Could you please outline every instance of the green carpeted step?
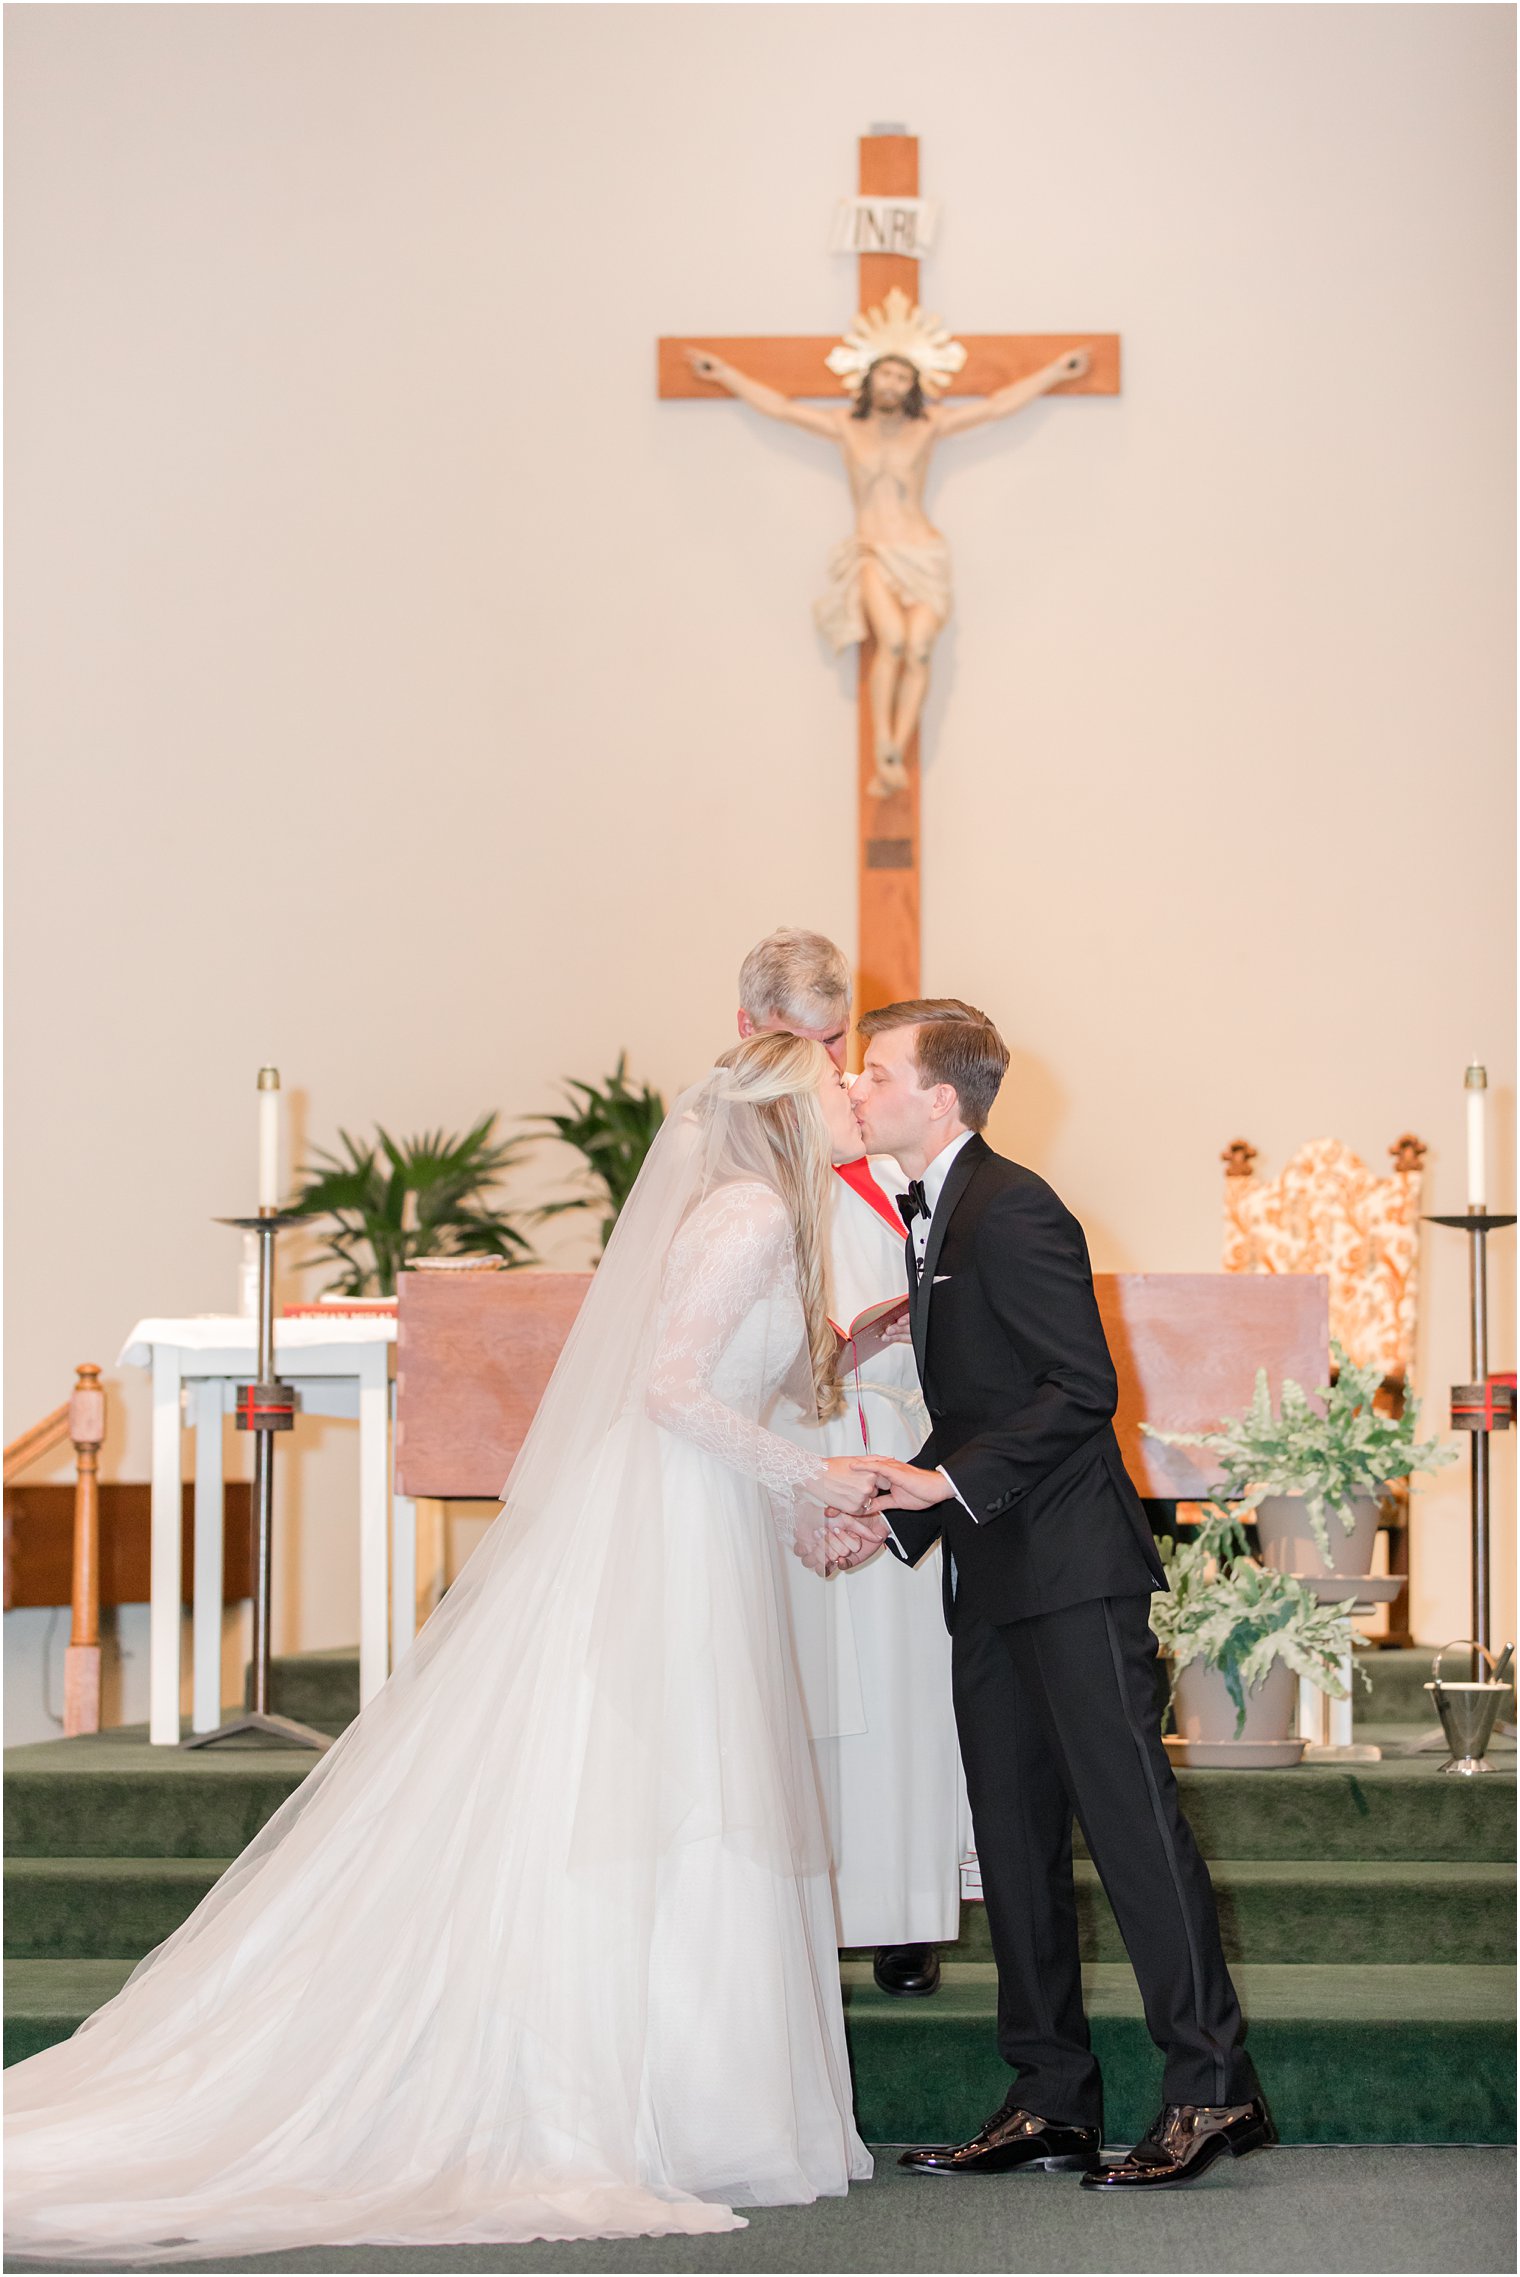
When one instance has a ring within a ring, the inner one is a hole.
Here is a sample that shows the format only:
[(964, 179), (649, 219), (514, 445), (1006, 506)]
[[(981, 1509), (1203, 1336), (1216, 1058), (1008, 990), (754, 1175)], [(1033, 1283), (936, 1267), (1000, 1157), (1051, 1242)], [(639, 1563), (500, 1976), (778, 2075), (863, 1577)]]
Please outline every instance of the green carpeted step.
[(1366, 1764), (1306, 1764), (1281, 1772), (1182, 1769), (1178, 1775), (1184, 1807), (1204, 1855), (1209, 1859), (1337, 1861), (1503, 1861), (1514, 1857), (1515, 1779), (1513, 1768), (1470, 1781), (1441, 1775), (1438, 1754)]
[[(326, 1729), (339, 1730), (357, 1715), (360, 1703), (357, 1646), (314, 1653), (278, 1656), (271, 1662), (271, 1705), (278, 1712)], [(1358, 1682), (1354, 1710), (1357, 1722), (1435, 1723), (1423, 1685), (1430, 1677), (1434, 1648), (1371, 1649), (1358, 1654), (1358, 1667), (1366, 1671), (1370, 1690)], [(1462, 1673), (1453, 1661), (1452, 1672)]]
[(86, 2017), (115, 1995), (136, 1965), (128, 1960), (25, 1960), (4, 1962), (4, 2061), (7, 2066), (71, 2036)]
[[(346, 1727), (359, 1711), (359, 1666), (357, 1646), (276, 1657), (271, 1661), (270, 1702), (274, 1711), (334, 1733)], [(1366, 1722), (1434, 1725), (1433, 1713), (1423, 1686), (1430, 1678), (1433, 1648), (1372, 1649), (1358, 1654), (1358, 1667), (1366, 1671), (1371, 1690), (1358, 1682), (1353, 1710), (1358, 1725)]]
[[(1515, 2134), (1514, 2062), (1515, 1971), (1497, 1967), (1285, 1967), (1257, 1965), (1236, 1970), (1251, 2046), (1283, 2137), (1290, 2142), (1508, 2142)], [(859, 2124), (869, 2141), (955, 2139), (971, 2132), (1003, 2098), (1010, 2076), (995, 2052), (995, 1972), (983, 1964), (948, 1968), (942, 1990), (930, 1999), (905, 2001), (878, 1993), (867, 1965), (849, 1966), (842, 1972)], [(1160, 2059), (1146, 2033), (1133, 1977), (1125, 1965), (1098, 1964), (1084, 1972), (1094, 2045), (1106, 2073), (1108, 2134), (1131, 2140), (1151, 2121), (1160, 2098)], [(6, 1964), (5, 2060), (7, 2064), (65, 2037), (125, 1980), (126, 1962), (28, 1961)]]
[[(235, 1746), (191, 1753), (150, 1746), (141, 1727), (6, 1751), (5, 1822), (7, 1852), (13, 1856), (230, 1857), (238, 1852), (310, 1769), (313, 1758), (303, 1751)], [(1515, 1854), (1516, 1786), (1513, 1768), (1470, 1781), (1441, 1776), (1438, 1755), (1364, 1765), (1306, 1765), (1286, 1771), (1185, 1770), (1179, 1775), (1184, 1804), (1205, 1857), (1228, 1860), (1505, 1861)]]
[(307, 1750), (233, 1744), (204, 1752), (149, 1745), (143, 1726), (7, 1750), (4, 1759), (4, 1825), (7, 1856), (231, 1857), (239, 1853), (306, 1776), (316, 1758)]
[[(1225, 1949), (1231, 1962), (1350, 1964), (1382, 1963), (1505, 1964), (1515, 1959), (1515, 1868), (1503, 1863), (1214, 1861), (1210, 1864)], [(1118, 1928), (1090, 1861), (1074, 1864), (1083, 1960), (1118, 1963), (1125, 1955)], [(960, 1940), (941, 1949), (945, 1962), (990, 1962), (992, 1951), (984, 1904), (968, 1902), (962, 1906)]]
[(1421, 1688), (1430, 1677), (1435, 1648), (1418, 1647), (1410, 1648), (1375, 1648), (1357, 1651), (1354, 1659), (1359, 1675), (1353, 1698), (1355, 1720), (1423, 1722), (1430, 1713), (1428, 1697)]
[[(1430, 1680), (1437, 1647), (1358, 1650), (1355, 1664), (1365, 1672), (1370, 1690), (1358, 1678), (1353, 1705), (1355, 1722), (1397, 1723), (1436, 1726), (1437, 1720), (1424, 1686)], [(1464, 1655), (1459, 1653), (1443, 1660), (1443, 1674), (1465, 1678)]]
[[(1359, 1720), (1355, 1727), (1356, 1742), (1378, 1744), (1388, 1759), (1418, 1760), (1423, 1756), (1439, 1765), (1447, 1760), (1450, 1751), (1444, 1736), (1434, 1719), (1428, 1726), (1409, 1721)], [(1517, 1758), (1516, 1741), (1496, 1732), (1485, 1752), (1492, 1769), (1515, 1774)]]
[(4, 1875), (4, 1951), (6, 1959), (141, 1958), (179, 1927), (217, 1880), (228, 1861), (173, 1858), (16, 1858), (6, 1860)]
[[(1234, 1972), (1248, 2022), (1249, 2044), (1284, 2140), (1292, 2142), (1509, 2142), (1515, 2135), (1515, 1971), (1497, 1967), (1345, 1967), (1246, 1965)], [(863, 1963), (844, 1970), (846, 2010), (860, 2127), (868, 2140), (956, 2139), (968, 2134), (1000, 2103), (1011, 2079), (995, 2048), (996, 1973), (988, 1966), (963, 1965), (947, 1970), (941, 1991), (929, 1999), (905, 2000), (879, 1993)], [(1083, 1971), (1093, 2042), (1106, 2077), (1107, 2131), (1115, 2140), (1132, 2140), (1150, 2121), (1160, 2103), (1161, 2063), (1144, 2027), (1137, 1988), (1127, 1966), (1100, 1963)]]
[[(1258, 1962), (1502, 1964), (1513, 1959), (1516, 1878), (1513, 1867), (1501, 1864), (1376, 1862), (1368, 1864), (1268, 1861), (1215, 1861), (1211, 1869), (1229, 1959)], [(181, 1924), (224, 1869), (222, 1859), (17, 1858), (5, 1868), (5, 1956), (11, 1959), (141, 1957)], [(1122, 1961), (1123, 1942), (1090, 1862), (1077, 1861), (1076, 1880), (1084, 1959)], [(943, 1950), (949, 1962), (985, 1962), (992, 1958), (984, 1906), (964, 1905), (959, 1942)]]
[[(304, 1654), (276, 1656), (271, 1663), (270, 1698), (275, 1711), (330, 1731), (341, 1730), (359, 1711), (359, 1668), (357, 1646)], [(1359, 1679), (1353, 1704), (1356, 1721), (1434, 1726), (1435, 1718), (1423, 1686), (1430, 1678), (1434, 1647), (1418, 1647), (1359, 1651), (1357, 1666), (1366, 1672), (1367, 1687)], [(1452, 1672), (1462, 1673), (1453, 1660)]]
[[(295, 1655), (278, 1655), (271, 1659), (269, 1697), (271, 1711), (337, 1736), (360, 1713), (358, 1647), (352, 1647)], [(245, 1681), (245, 1705), (251, 1704), (251, 1668)]]

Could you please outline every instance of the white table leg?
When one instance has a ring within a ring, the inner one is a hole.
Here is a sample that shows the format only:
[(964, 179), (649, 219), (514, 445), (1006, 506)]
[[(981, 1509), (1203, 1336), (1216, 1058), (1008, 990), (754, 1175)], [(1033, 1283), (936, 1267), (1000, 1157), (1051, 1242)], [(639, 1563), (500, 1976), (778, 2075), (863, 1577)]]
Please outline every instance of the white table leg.
[(1381, 1749), (1376, 1745), (1355, 1741), (1353, 1729), (1353, 1660), (1352, 1649), (1348, 1648), (1341, 1662), (1340, 1673), (1347, 1686), (1347, 1696), (1340, 1700), (1301, 1683), (1301, 1699), (1311, 1696), (1324, 1714), (1326, 1736), (1322, 1741), (1318, 1728), (1305, 1751), (1305, 1762), (1369, 1762), (1381, 1760)]
[(388, 1510), (390, 1475), (388, 1419), (390, 1403), (389, 1347), (380, 1345), (359, 1350), (360, 1568), (360, 1705), (366, 1706), (384, 1684), (388, 1671)]
[(1353, 1693), (1354, 1677), (1351, 1650), (1349, 1646), (1342, 1659), (1340, 1673), (1346, 1688), (1346, 1696), (1341, 1700), (1327, 1694), (1328, 1724), (1328, 1743), (1333, 1746), (1350, 1747), (1353, 1743)]
[(192, 1632), (192, 1728), (197, 1733), (215, 1729), (221, 1721), (221, 1688), (224, 1508), (223, 1446), (223, 1388), (220, 1379), (203, 1379), (192, 1383), (192, 1415), (195, 1431), (194, 1565)]
[(175, 1746), (180, 1740), (182, 1483), (181, 1478), (181, 1378), (179, 1353), (174, 1347), (153, 1346), (150, 1548), (149, 1732), (151, 1744)]
[(1298, 1681), (1297, 1736), (1312, 1745), (1324, 1744), (1325, 1736), (1325, 1693), (1301, 1676)]

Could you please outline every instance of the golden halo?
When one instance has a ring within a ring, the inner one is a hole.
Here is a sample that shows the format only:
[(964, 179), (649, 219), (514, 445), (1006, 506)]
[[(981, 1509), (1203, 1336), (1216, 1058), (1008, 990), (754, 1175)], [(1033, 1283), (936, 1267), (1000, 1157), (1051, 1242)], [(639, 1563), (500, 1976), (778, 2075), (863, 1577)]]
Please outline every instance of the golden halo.
[(914, 367), (926, 393), (940, 393), (966, 362), (967, 350), (947, 331), (940, 318), (911, 303), (898, 287), (888, 291), (883, 305), (852, 318), (841, 343), (824, 360), (852, 395), (858, 393), (871, 366), (886, 357), (901, 359)]

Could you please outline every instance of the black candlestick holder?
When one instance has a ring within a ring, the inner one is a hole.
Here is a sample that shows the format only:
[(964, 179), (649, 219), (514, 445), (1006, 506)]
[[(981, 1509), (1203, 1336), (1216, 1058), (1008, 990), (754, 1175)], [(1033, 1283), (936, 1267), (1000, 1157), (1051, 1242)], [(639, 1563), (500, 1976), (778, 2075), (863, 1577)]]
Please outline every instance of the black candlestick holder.
[(251, 1734), (284, 1745), (324, 1751), (332, 1744), (328, 1735), (269, 1710), (271, 1584), (272, 1578), (273, 1453), (275, 1436), (294, 1427), (295, 1390), (275, 1377), (273, 1324), (274, 1244), (278, 1231), (302, 1221), (299, 1214), (269, 1209), (253, 1217), (221, 1218), (217, 1222), (255, 1233), (259, 1240), (259, 1282), (257, 1380), (236, 1387), (235, 1426), (254, 1435), (253, 1547), (254, 1557), (253, 1636), (250, 1709), (243, 1715), (182, 1743), (187, 1748), (208, 1747)]
[(1460, 1215), (1430, 1216), (1426, 1221), (1467, 1231), (1469, 1238), (1471, 1362), (1472, 1383), (1451, 1388), (1451, 1428), (1469, 1433), (1472, 1545), (1471, 1601), (1472, 1681), (1482, 1680), (1481, 1656), (1477, 1647), (1490, 1642), (1490, 1507), (1489, 1434), (1512, 1427), (1517, 1407), (1513, 1387), (1490, 1382), (1488, 1374), (1487, 1330), (1487, 1240), (1490, 1233), (1516, 1224), (1516, 1216), (1471, 1209)]

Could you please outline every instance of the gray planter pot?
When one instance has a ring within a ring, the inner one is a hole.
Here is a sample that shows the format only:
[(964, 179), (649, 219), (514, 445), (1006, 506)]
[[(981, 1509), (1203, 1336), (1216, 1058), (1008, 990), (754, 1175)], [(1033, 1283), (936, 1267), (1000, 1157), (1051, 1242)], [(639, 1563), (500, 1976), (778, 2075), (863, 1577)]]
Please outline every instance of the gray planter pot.
[(1236, 1731), (1236, 1711), (1222, 1676), (1199, 1659), (1176, 1671), (1174, 1694), (1175, 1727), (1179, 1737), (1190, 1743), (1236, 1742), (1255, 1744), (1285, 1742), (1290, 1738), (1295, 1717), (1298, 1679), (1284, 1662), (1275, 1662), (1259, 1686), (1248, 1692), (1246, 1722), (1239, 1736)]
[(1309, 1525), (1302, 1496), (1265, 1497), (1255, 1513), (1264, 1562), (1267, 1567), (1308, 1579), (1335, 1576), (1366, 1576), (1372, 1572), (1373, 1548), (1378, 1527), (1380, 1506), (1377, 1496), (1365, 1495), (1351, 1499), (1356, 1524), (1349, 1535), (1344, 1532), (1340, 1513), (1330, 1509), (1325, 1514), (1332, 1555), (1327, 1565)]

